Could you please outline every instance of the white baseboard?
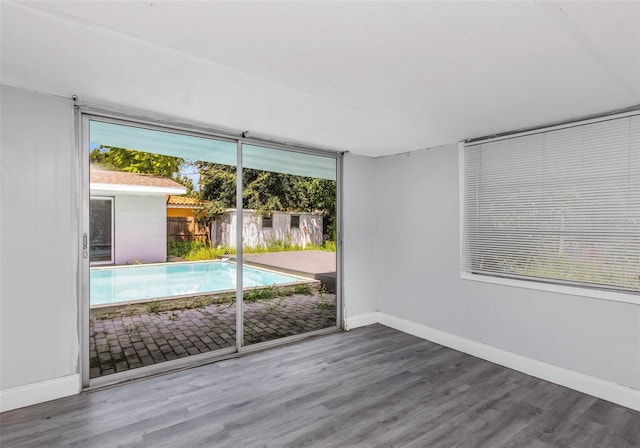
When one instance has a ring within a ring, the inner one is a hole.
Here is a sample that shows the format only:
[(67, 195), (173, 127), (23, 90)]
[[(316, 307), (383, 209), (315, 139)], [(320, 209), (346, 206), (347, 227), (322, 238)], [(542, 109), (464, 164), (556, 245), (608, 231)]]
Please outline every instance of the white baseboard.
[(3, 412), (72, 395), (80, 393), (81, 389), (80, 374), (76, 374), (50, 380), (3, 390), (0, 390), (0, 412)]
[(347, 330), (376, 323), (378, 323), (421, 338), (477, 357), (568, 388), (636, 410), (640, 412), (640, 390), (614, 383), (541, 361), (530, 358), (462, 337), (407, 320), (379, 312), (374, 312), (354, 316), (345, 320)]
[(375, 324), (380, 322), (380, 312), (371, 312), (369, 313), (365, 313), (346, 318), (345, 321), (345, 330), (349, 331), (349, 330), (364, 326)]
[(527, 374), (562, 386), (636, 410), (640, 411), (640, 390), (621, 385), (520, 355), (475, 341), (383, 313), (379, 313), (381, 324), (430, 341)]
[[(640, 412), (640, 390), (617, 384), (510, 352), (404, 319), (378, 312), (371, 312), (358, 315), (345, 319), (345, 329), (349, 330), (359, 327), (378, 323), (421, 338), (524, 373), (560, 385), (636, 410)], [(80, 375), (76, 374), (42, 382), (13, 388), (0, 391), (0, 412), (7, 411), (79, 393), (81, 389)]]

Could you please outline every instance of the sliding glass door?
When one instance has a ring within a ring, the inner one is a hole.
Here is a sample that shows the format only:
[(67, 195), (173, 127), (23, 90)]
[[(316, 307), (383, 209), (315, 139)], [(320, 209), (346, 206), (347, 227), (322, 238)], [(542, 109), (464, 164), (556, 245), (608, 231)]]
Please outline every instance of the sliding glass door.
[(242, 236), (244, 281), (243, 332), (243, 345), (250, 345), (337, 327), (336, 285), (337, 260), (336, 256), (337, 218), (336, 158), (247, 144), (242, 147), (243, 175), (243, 191)]
[[(236, 173), (237, 142), (96, 118), (87, 120), (89, 135), (88, 162), (90, 199), (88, 233), (90, 237), (88, 313), (89, 379), (107, 380), (112, 374), (132, 375), (161, 369), (163, 364), (209, 353), (227, 354), (236, 350), (236, 265), (218, 256), (227, 252), (217, 241), (215, 198), (204, 196), (203, 191), (220, 190), (220, 186), (200, 174), (205, 168), (216, 164), (222, 171)], [(235, 181), (231, 181), (233, 187), (226, 206), (235, 204)]]
[(83, 265), (85, 269), (83, 313), (85, 324), (84, 386), (104, 384), (152, 374), (165, 369), (191, 365), (284, 338), (290, 339), (338, 328), (337, 266), (338, 214), (338, 156), (257, 144), (241, 140), (91, 115), (83, 115), (83, 131), (86, 136), (83, 158), (86, 168)]

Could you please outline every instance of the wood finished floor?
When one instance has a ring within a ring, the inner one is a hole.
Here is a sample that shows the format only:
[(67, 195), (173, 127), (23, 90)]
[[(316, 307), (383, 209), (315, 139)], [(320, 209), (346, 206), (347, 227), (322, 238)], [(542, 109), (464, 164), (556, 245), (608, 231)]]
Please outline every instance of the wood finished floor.
[(0, 417), (0, 446), (5, 447), (234, 447), (513, 447), (640, 448), (640, 413), (531, 377), (379, 325), (374, 325), (344, 333), (338, 333), (238, 358), (4, 413)]

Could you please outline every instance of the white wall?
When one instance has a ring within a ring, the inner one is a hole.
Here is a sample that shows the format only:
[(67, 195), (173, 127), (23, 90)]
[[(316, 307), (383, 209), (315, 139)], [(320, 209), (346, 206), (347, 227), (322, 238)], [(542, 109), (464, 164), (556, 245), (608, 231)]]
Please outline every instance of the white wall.
[[(76, 194), (77, 169), (75, 165), (74, 119), (72, 100), (3, 86), (1, 96), (0, 212), (0, 410), (7, 410), (75, 393), (80, 390), (78, 363), (77, 279), (78, 229)], [(348, 155), (344, 159), (344, 290), (346, 317), (376, 312), (375, 233), (375, 199), (372, 194), (375, 186), (375, 159)], [(127, 207), (141, 211), (146, 207), (130, 197)], [(149, 226), (134, 226), (139, 230), (149, 231)], [(162, 219), (162, 235), (167, 231)], [(134, 235), (130, 244), (137, 243)]]
[[(345, 319), (366, 322), (376, 311), (611, 382), (640, 389), (640, 309), (639, 305), (459, 280), (458, 193), (457, 145), (451, 145), (377, 160), (345, 154), (343, 169), (344, 281)], [(79, 391), (76, 271), (79, 235), (76, 221), (73, 108), (70, 100), (2, 86), (1, 92), (0, 221), (0, 401), (3, 410)]]
[(376, 319), (370, 315), (378, 310), (377, 298), (380, 297), (377, 290), (379, 286), (376, 262), (377, 257), (392, 257), (397, 254), (381, 245), (377, 237), (378, 224), (376, 218), (377, 201), (374, 194), (376, 182), (376, 160), (368, 157), (357, 156), (347, 153), (343, 160), (343, 245), (344, 275), (343, 279), (344, 315), (348, 327), (371, 323)]
[(458, 172), (457, 144), (406, 154), (377, 159), (376, 172), (376, 241), (379, 249), (376, 273), (380, 312), (521, 355), (615, 383), (640, 389), (640, 305), (469, 281), (459, 279)]
[[(272, 227), (262, 227), (261, 217), (257, 212), (250, 210), (243, 210), (243, 247), (265, 247), (275, 241), (287, 241), (294, 245), (305, 247), (310, 244), (319, 246), (323, 244), (323, 217), (317, 214), (307, 213), (272, 212)], [(226, 212), (216, 221), (217, 227), (217, 233), (216, 244), (236, 248), (236, 210)], [(291, 228), (291, 214), (300, 216), (299, 227)]]
[(0, 174), (1, 184), (0, 254), (0, 383), (2, 410), (11, 405), (16, 387), (67, 377), (76, 378), (75, 390), (79, 390), (78, 371), (78, 345), (76, 279), (78, 246), (75, 195), (76, 180), (73, 105), (72, 100), (1, 86), (1, 149)]
[(138, 261), (145, 263), (166, 262), (166, 195), (116, 195), (114, 205), (115, 222), (114, 226), (115, 236), (114, 240), (115, 264), (121, 264), (134, 263)]

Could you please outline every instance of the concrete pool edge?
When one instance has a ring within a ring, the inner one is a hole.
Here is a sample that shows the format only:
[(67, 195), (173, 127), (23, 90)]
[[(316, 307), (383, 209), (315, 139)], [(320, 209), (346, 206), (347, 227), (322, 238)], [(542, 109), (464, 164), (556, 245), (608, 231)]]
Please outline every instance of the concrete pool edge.
[[(91, 318), (96, 320), (128, 316), (143, 313), (154, 313), (199, 308), (214, 304), (235, 303), (236, 297), (236, 289), (217, 291), (209, 293), (199, 293), (156, 298), (150, 298), (131, 301), (96, 305), (90, 306)], [(244, 288), (242, 292), (257, 291), (273, 288), (277, 291), (287, 292), (291, 295), (295, 294), (294, 289), (308, 285), (313, 293), (321, 288), (319, 280), (309, 279), (303, 281), (277, 285), (268, 285)]]
[[(141, 271), (135, 276), (139, 278), (138, 284), (146, 282), (148, 276), (161, 275), (167, 276), (176, 274), (180, 276), (180, 272), (159, 271), (155, 273), (155, 269), (169, 269), (179, 266), (212, 265), (225, 266), (235, 272), (237, 265), (234, 260), (226, 259), (201, 260), (174, 262), (150, 263), (127, 265), (98, 266), (90, 267), (89, 302), (90, 309), (106, 308), (114, 306), (120, 306), (193, 297), (198, 296), (218, 296), (236, 293), (235, 274), (233, 281), (227, 281), (220, 285), (214, 284), (204, 285), (194, 288), (183, 288), (191, 291), (152, 290), (126, 292), (117, 296), (113, 296), (113, 281), (106, 284), (111, 298), (103, 301), (101, 296), (93, 296), (94, 287), (101, 290), (104, 285), (98, 283), (94, 286), (93, 273), (105, 273), (141, 269), (152, 269), (152, 271)], [(247, 264), (244, 272), (250, 276), (243, 275), (246, 286), (243, 290), (274, 286), (283, 287), (308, 283), (313, 278), (262, 266), (254, 266)], [(262, 277), (251, 279), (254, 273)], [(96, 282), (104, 283), (104, 279), (96, 279)], [(266, 275), (275, 277), (262, 278)], [(210, 272), (203, 272), (207, 276)]]

